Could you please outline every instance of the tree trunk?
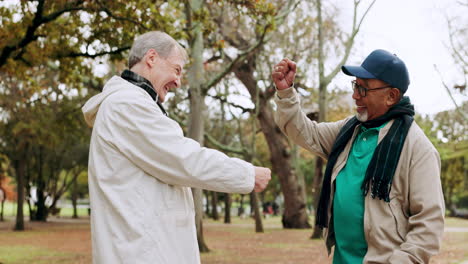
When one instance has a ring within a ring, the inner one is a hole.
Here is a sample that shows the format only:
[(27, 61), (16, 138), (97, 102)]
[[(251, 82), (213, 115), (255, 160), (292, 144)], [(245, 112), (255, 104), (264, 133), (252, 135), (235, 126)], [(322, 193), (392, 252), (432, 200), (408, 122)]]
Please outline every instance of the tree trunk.
[[(317, 5), (318, 33), (318, 46), (319, 44), (318, 53), (319, 82), (319, 107), (318, 122), (326, 122), (327, 101), (326, 97), (327, 93), (327, 87), (328, 83), (325, 78), (324, 61), (324, 56), (323, 52), (324, 46), (324, 41), (323, 34), (321, 0), (317, 0)], [(320, 157), (316, 157), (316, 166), (315, 171), (314, 184), (313, 188), (316, 192), (314, 198), (315, 209), (317, 211), (320, 194), (323, 178), (323, 161)], [(320, 238), (321, 234), (321, 228), (320, 228), (314, 224), (314, 230), (311, 239)]]
[[(259, 107), (258, 118), (261, 129), (266, 139), (269, 149), (273, 173), (279, 176), (280, 183), (282, 192), (284, 196), (284, 210), (282, 218), (283, 228), (310, 228), (305, 203), (298, 180), (293, 171), (291, 163), (291, 157), (288, 144), (285, 137), (274, 122), (273, 114), (273, 110), (269, 102), (270, 97), (266, 92), (259, 95)], [(257, 99), (257, 81), (253, 74), (255, 69), (254, 64), (255, 58), (252, 56), (240, 64), (233, 68), (236, 76), (245, 86), (248, 90), (254, 103)]]
[(238, 217), (241, 217), (244, 213), (244, 209), (243, 205), (244, 199), (244, 194), (241, 194), (241, 196), (239, 204), (238, 213)]
[(42, 182), (38, 182), (38, 187), (36, 190), (37, 194), (37, 198), (35, 214), (33, 220), (36, 221), (46, 222), (48, 213), (48, 210), (45, 204), (46, 196), (43, 194), (45, 193), (44, 188), (45, 187), (43, 182), (41, 181)]
[(209, 217), (210, 217), (211, 212), (210, 211), (210, 199), (209, 195), (210, 191), (208, 191), (204, 190), (203, 193), (206, 201), (205, 208), (205, 215)]
[(27, 204), (29, 213), (29, 220), (33, 222), (36, 214), (34, 210), (32, 209), (35, 209), (31, 206), (32, 198), (30, 196), (31, 192), (30, 188), (26, 188), (26, 194), (30, 194), (24, 198)]
[[(319, 114), (318, 123), (327, 121), (327, 87), (335, 76), (341, 70), (341, 66), (346, 63), (354, 43), (354, 39), (360, 29), (361, 24), (368, 12), (374, 4), (376, 0), (372, 1), (364, 12), (358, 22), (358, 17), (357, 13), (358, 7), (361, 1), (354, 1), (354, 11), (352, 29), (347, 38), (343, 41), (344, 45), (344, 53), (339, 63), (332, 67), (332, 69), (327, 75), (325, 72), (325, 62), (326, 58), (325, 45), (325, 41), (323, 31), (325, 27), (322, 17), (322, 0), (316, 0), (317, 20), (318, 59), (318, 72), (319, 94)], [(313, 190), (319, 193), (322, 184), (323, 174), (322, 176), (323, 166), (323, 161), (317, 156), (316, 164)], [(314, 227), (312, 238), (318, 238), (320, 235), (320, 228)], [(314, 195), (314, 204), (317, 205), (319, 194)]]
[[(25, 230), (24, 219), (23, 209), (24, 199), (25, 194), (24, 191), (24, 184), (25, 186), (24, 179), (25, 167), (26, 159), (20, 158), (19, 159), (14, 161), (17, 181), (17, 206), (16, 221), (14, 229), (16, 231), (21, 231)], [(24, 156), (26, 155), (21, 155)]]
[(299, 164), (300, 159), (299, 146), (293, 143), (292, 144), (292, 153), (293, 165), (295, 173), (297, 176), (301, 194), (302, 194), (304, 200), (307, 204), (306, 184), (304, 174), (301, 172), (300, 163)]
[(0, 216), (0, 221), (4, 221), (4, 206), (5, 200), (3, 200), (1, 201)]
[(47, 206), (45, 204), (46, 199), (45, 190), (46, 184), (43, 173), (43, 154), (43, 147), (39, 147), (38, 160), (37, 182), (37, 187), (36, 191), (37, 199), (34, 220), (37, 221), (45, 222), (47, 220), (48, 212)]
[[(315, 213), (318, 207), (319, 200), (321, 191), (321, 184), (323, 180), (323, 162), (322, 158), (318, 157), (316, 157), (316, 161), (315, 174), (313, 182), (313, 187), (312, 191), (314, 202), (313, 200), (314, 205), (314, 209)], [(321, 237), (322, 231), (318, 226), (314, 224), (314, 230), (311, 239), (316, 239)]]
[(34, 202), (32, 199), (31, 194), (31, 182), (32, 184), (31, 175), (31, 170), (29, 167), (30, 163), (26, 162), (25, 169), (24, 178), (23, 178), (25, 193), (24, 200), (26, 203), (28, 208), (29, 214), (29, 220), (33, 222), (36, 214), (35, 211), (35, 208), (30, 204)]
[[(189, 33), (191, 37), (190, 45), (192, 64), (188, 71), (188, 77), (190, 105), (189, 125), (188, 130), (188, 136), (203, 145), (204, 125), (204, 117), (203, 113), (204, 109), (204, 95), (202, 89), (204, 82), (204, 76), (203, 53), (204, 48), (203, 39), (203, 32), (202, 23), (198, 21), (190, 21), (202, 8), (203, 4), (203, 0), (193, 0), (186, 3), (186, 7), (187, 17), (189, 17), (189, 28), (191, 28)], [(196, 215), (195, 217), (197, 232), (198, 243), (200, 252), (208, 252), (209, 249), (204, 240), (203, 233), (203, 213), (202, 190), (193, 188), (193, 193)]]
[[(191, 120), (189, 128), (188, 136), (193, 139), (203, 144), (203, 124), (199, 123), (203, 123), (201, 109), (203, 102), (200, 97), (195, 95), (191, 88), (191, 93), (190, 97), (191, 105), (190, 120)], [(209, 249), (204, 240), (203, 231), (203, 191), (200, 189), (192, 188), (195, 210), (195, 219), (197, 232), (197, 236), (199, 248), (200, 252), (209, 252)]]
[(44, 181), (41, 169), (38, 172), (37, 186), (36, 193), (37, 197), (36, 208), (35, 212), (34, 221), (37, 221), (46, 222), (48, 214), (48, 209), (46, 205), (45, 204), (46, 199), (45, 190), (45, 181)]
[[(195, 213), (196, 211), (195, 218), (198, 244), (200, 253), (201, 252), (208, 252), (210, 251), (206, 244), (204, 240), (203, 231), (203, 208), (202, 203), (196, 202), (195, 203)], [(202, 201), (202, 189), (200, 189), (192, 188), (193, 195), (194, 199), (194, 201)]]
[(230, 215), (231, 208), (232, 198), (230, 193), (225, 193), (225, 208), (224, 223), (231, 223), (231, 213)]
[(264, 231), (262, 220), (261, 218), (262, 216), (260, 211), (259, 202), (258, 198), (257, 193), (253, 192), (250, 193), (250, 198), (252, 207), (252, 211), (254, 212), (253, 216), (254, 215), (256, 231), (258, 233), (263, 233)]
[(279, 177), (282, 192), (284, 196), (284, 210), (282, 218), (283, 228), (310, 228), (304, 198), (302, 194), (301, 189), (296, 176), (293, 172), (291, 165), (291, 158), (287, 151), (289, 147), (285, 143), (284, 137), (278, 127), (274, 124), (272, 110), (271, 106), (264, 101), (264, 107), (261, 107), (259, 118), (262, 130), (266, 137), (271, 155), (271, 165), (272, 163), (274, 173), (278, 175)]
[(73, 210), (73, 214), (72, 218), (74, 219), (78, 219), (77, 207), (78, 191), (78, 183), (76, 178), (73, 183), (71, 199), (72, 201)]
[[(6, 199), (6, 191), (0, 186), (0, 217), (0, 221), (4, 221), (4, 203)], [(1, 183), (1, 176), (0, 178), (0, 185)]]
[(219, 216), (217, 208), (218, 200), (218, 193), (214, 191), (211, 192), (212, 196), (212, 200), (211, 198), (212, 204), (212, 216), (213, 220), (219, 220)]

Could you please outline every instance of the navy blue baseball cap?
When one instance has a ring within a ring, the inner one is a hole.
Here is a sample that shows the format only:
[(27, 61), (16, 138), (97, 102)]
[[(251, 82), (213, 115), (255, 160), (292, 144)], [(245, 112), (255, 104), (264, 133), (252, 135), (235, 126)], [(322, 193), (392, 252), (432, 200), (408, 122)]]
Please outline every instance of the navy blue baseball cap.
[(345, 74), (359, 78), (366, 79), (378, 79), (400, 90), (404, 94), (407, 90), (410, 83), (408, 71), (404, 62), (394, 54), (384, 50), (379, 49), (370, 53), (361, 65), (362, 66), (342, 66), (342, 70)]

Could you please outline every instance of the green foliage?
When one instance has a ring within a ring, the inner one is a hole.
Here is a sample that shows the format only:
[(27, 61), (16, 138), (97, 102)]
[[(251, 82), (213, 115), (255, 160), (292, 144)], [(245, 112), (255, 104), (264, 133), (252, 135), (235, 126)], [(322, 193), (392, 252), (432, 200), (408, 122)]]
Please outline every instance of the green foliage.
[[(450, 142), (459, 142), (468, 141), (468, 120), (461, 116), (457, 111), (451, 110), (447, 110), (449, 111), (444, 111), (439, 113), (435, 116), (435, 120), (437, 123), (437, 128), (442, 134), (443, 139)], [(460, 110), (468, 114), (468, 101), (466, 101), (460, 106)]]
[[(441, 178), (445, 201), (448, 209), (452, 210), (455, 201), (459, 199), (468, 183), (468, 166), (466, 162), (468, 159), (468, 124), (466, 120), (454, 110), (449, 110), (438, 113), (434, 117), (426, 116), (425, 117), (419, 116), (415, 117), (416, 122), (420, 125), (426, 135), (437, 149), (440, 155), (442, 167), (441, 170)], [(461, 106), (466, 111), (468, 111), (468, 101)]]
[[(437, 131), (441, 136), (440, 143), (436, 145), (441, 155), (442, 163), (442, 183), (448, 209), (452, 209), (453, 203), (462, 192), (467, 184), (467, 175), (468, 167), (466, 163), (468, 159), (468, 124), (466, 120), (454, 110), (452, 111), (446, 111), (439, 113), (434, 117), (437, 124)], [(465, 111), (468, 110), (468, 102), (465, 102), (462, 106)]]
[[(86, 170), (82, 170), (78, 175), (75, 181), (76, 187), (77, 189), (75, 190), (77, 195), (78, 200), (79, 199), (87, 198), (89, 197), (88, 182), (88, 174)], [(72, 192), (75, 191), (71, 188), (67, 190), (65, 198), (72, 199)], [(62, 178), (66, 177), (66, 173), (62, 173), (61, 178)]]
[(304, 176), (305, 180), (305, 188), (307, 199), (307, 204), (314, 204), (312, 190), (313, 192), (313, 182), (315, 174), (316, 161), (317, 157), (304, 149), (300, 149), (300, 157), (299, 161), (300, 171)]
[(464, 158), (455, 158), (457, 159), (444, 160), (442, 163), (442, 184), (444, 191), (445, 199), (448, 209), (451, 209), (454, 199), (463, 191), (464, 181)]
[[(2, 112), (0, 126), (0, 151), (13, 161), (26, 156), (26, 182), (27, 196), (31, 187), (37, 187), (39, 192), (49, 195), (55, 203), (86, 168), (90, 130), (86, 126), (82, 118), (81, 107), (87, 98), (87, 87), (98, 91), (102, 85), (103, 79), (95, 76), (93, 71), (96, 64), (123, 60), (125, 53), (129, 48), (136, 34), (156, 29), (163, 30), (175, 36), (182, 35), (175, 28), (177, 19), (182, 12), (177, 4), (164, 1), (157, 1), (150, 5), (145, 1), (53, 1), (18, 1), (5, 4), (0, 7), (0, 35), (3, 39), (0, 43), (0, 108)], [(86, 181), (80, 180), (78, 191), (82, 193), (86, 192)], [(33, 213), (39, 209), (33, 208)]]
[[(21, 160), (26, 161), (27, 194), (30, 188), (37, 187), (39, 192), (48, 194), (55, 201), (65, 193), (77, 179), (78, 196), (83, 196), (86, 191), (86, 175), (81, 172), (86, 169), (89, 136), (90, 130), (85, 127), (80, 109), (89, 95), (101, 88), (105, 78), (96, 76), (94, 71), (96, 64), (121, 64), (135, 36), (151, 30), (163, 30), (183, 43), (190, 39), (191, 26), (195, 23), (202, 23), (207, 39), (208, 47), (212, 47), (212, 36), (217, 28), (207, 5), (198, 12), (187, 17), (191, 2), (181, 1), (154, 1), (150, 4), (144, 0), (126, 1), (83, 1), (42, 0), (38, 1), (14, 1), (0, 5), (0, 12), (0, 107), (2, 114), (0, 118), (0, 153), (4, 153), (12, 161)], [(273, 6), (265, 1), (240, 2), (236, 1), (214, 1), (217, 6), (227, 5), (233, 10), (256, 16), (256, 21), (266, 21), (266, 17), (274, 11)], [(33, 207), (33, 213), (38, 209)]]
[(468, 191), (465, 190), (462, 194), (460, 194), (457, 200), (458, 200), (456, 204), (458, 208), (461, 208), (468, 209)]

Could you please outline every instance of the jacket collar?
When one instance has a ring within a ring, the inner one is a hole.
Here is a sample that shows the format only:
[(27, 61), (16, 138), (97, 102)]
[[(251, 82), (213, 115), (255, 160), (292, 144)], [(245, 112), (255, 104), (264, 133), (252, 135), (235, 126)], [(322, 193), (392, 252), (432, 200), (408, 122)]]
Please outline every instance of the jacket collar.
[(168, 114), (164, 108), (159, 100), (159, 96), (150, 81), (134, 72), (126, 69), (122, 72), (121, 76), (122, 78), (139, 87), (146, 91), (157, 104), (165, 115), (168, 116)]

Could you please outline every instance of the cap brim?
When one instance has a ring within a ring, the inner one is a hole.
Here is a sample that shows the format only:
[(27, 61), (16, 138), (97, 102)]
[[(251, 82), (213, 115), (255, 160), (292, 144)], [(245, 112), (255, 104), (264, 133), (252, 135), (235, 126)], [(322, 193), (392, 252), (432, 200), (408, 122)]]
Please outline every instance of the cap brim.
[(342, 70), (345, 74), (350, 76), (354, 76), (358, 78), (367, 79), (376, 79), (376, 77), (372, 74), (360, 66), (342, 66)]

